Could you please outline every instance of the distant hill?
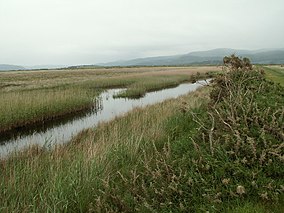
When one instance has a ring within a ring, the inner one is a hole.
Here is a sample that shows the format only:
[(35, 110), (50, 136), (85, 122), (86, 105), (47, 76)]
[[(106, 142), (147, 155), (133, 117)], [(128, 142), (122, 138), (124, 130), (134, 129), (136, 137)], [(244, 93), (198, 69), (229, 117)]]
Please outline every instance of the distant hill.
[(66, 65), (42, 65), (28, 66), (24, 66), (26, 67), (21, 66), (5, 64), (0, 64), (0, 71), (4, 71), (19, 70), (33, 70), (50, 69), (57, 69), (67, 67)]
[(67, 67), (66, 65), (54, 65), (50, 64), (52, 65), (38, 65), (30, 66), (26, 66), (26, 69), (36, 70), (39, 69), (57, 69)]
[(11, 70), (23, 70), (26, 68), (22, 66), (13, 65), (5, 64), (0, 64), (0, 71), (4, 71), (8, 70), (6, 71)]
[(6, 64), (0, 64), (0, 71), (16, 70), (39, 69), (76, 69), (80, 68), (83, 69), (100, 67), (104, 66), (108, 67), (115, 66), (168, 66), (199, 65), (215, 65), (222, 64), (223, 57), (228, 55), (235, 54), (241, 57), (247, 57), (251, 60), (253, 64), (284, 64), (284, 48), (280, 49), (271, 49), (249, 50), (243, 50), (224, 48), (215, 49), (206, 51), (197, 51), (179, 55), (151, 57), (120, 61), (90, 65), (83, 65), (69, 66), (63, 65), (44, 65), (30, 66), (26, 67)]
[(102, 66), (94, 65), (77, 65), (73, 66), (69, 66), (61, 69), (89, 69), (98, 68)]
[(153, 57), (133, 59), (134, 60), (117, 61), (108, 63), (98, 64), (104, 66), (152, 66), (175, 65), (181, 65), (208, 64), (212, 65), (221, 64), (223, 57), (228, 55), (235, 54), (242, 57), (247, 57), (251, 59), (252, 63), (257, 64), (284, 64), (284, 49), (271, 49), (253, 50), (255, 51), (247, 50), (240, 50), (223, 48), (221, 49), (216, 49), (204, 51), (191, 52), (187, 54), (170, 56)]

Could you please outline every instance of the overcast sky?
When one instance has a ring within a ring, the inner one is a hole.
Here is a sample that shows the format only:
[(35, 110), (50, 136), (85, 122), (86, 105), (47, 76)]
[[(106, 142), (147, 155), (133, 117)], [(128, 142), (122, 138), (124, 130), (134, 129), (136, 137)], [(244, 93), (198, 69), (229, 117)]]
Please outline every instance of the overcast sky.
[(116, 60), (152, 56), (180, 54), (198, 50), (205, 50), (224, 47), (243, 49), (284, 48), (284, 0), (141, 0), (0, 0), (0, 64), (36, 65), (51, 64), (69, 65), (82, 64), (91, 64)]

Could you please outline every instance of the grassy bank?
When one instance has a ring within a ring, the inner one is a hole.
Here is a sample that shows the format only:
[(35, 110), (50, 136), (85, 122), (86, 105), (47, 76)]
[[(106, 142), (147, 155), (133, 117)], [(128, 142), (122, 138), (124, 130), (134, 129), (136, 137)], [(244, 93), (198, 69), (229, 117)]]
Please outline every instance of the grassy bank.
[[(111, 210), (106, 204), (104, 200), (108, 198), (110, 191), (105, 196), (103, 192), (110, 183), (110, 178), (119, 177), (120, 170), (126, 171), (131, 167), (136, 168), (135, 164), (141, 160), (148, 161), (155, 152), (153, 145), (158, 141), (167, 140), (167, 135), (164, 128), (165, 121), (176, 112), (179, 111), (180, 103), (172, 100), (165, 103), (149, 107), (145, 109), (137, 109), (121, 118), (118, 118), (109, 123), (102, 124), (95, 130), (88, 130), (77, 137), (71, 144), (66, 147), (59, 147), (52, 152), (48, 152), (35, 147), (1, 162), (1, 189), (0, 202), (2, 207), (1, 211), (43, 211), (47, 210), (52, 211), (79, 212), (103, 210)], [(190, 96), (192, 106), (197, 107), (203, 102), (205, 91), (200, 91)], [(179, 101), (183, 102), (183, 97)]]
[(189, 95), (142, 109), (136, 109), (124, 116), (107, 123), (100, 124), (97, 128), (84, 131), (65, 147), (57, 147), (53, 152), (36, 147), (1, 161), (0, 194), (1, 211), (32, 212), (135, 212), (243, 212), (283, 212), (283, 174), (283, 124), (284, 88), (267, 81), (258, 71), (229, 73), (216, 79), (214, 88), (205, 87)]
[(126, 87), (128, 88), (124, 94), (119, 94), (120, 97), (141, 97), (147, 92), (175, 86), (183, 82), (192, 80), (192, 76), (199, 72), (198, 78), (206, 78), (209, 71), (215, 71), (220, 68), (209, 67), (167, 68), (162, 68), (157, 67), (153, 68), (145, 68), (87, 69), (36, 71), (28, 71), (6, 72), (0, 73), (0, 132), (37, 122), (53, 119), (57, 117), (65, 116), (66, 114), (75, 113), (91, 106), (94, 97), (101, 91), (108, 88)]
[(58, 117), (63, 116), (70, 113), (78, 112), (83, 110), (88, 109), (93, 106), (93, 100), (96, 95), (95, 91), (91, 91), (78, 88), (73, 89), (60, 89), (42, 90), (20, 91), (8, 92), (4, 93), (0, 93), (0, 132), (12, 129), (17, 127), (24, 126), (34, 123), (44, 121)]
[(157, 91), (162, 89), (167, 88), (175, 87), (182, 83), (187, 82), (194, 82), (201, 79), (205, 79), (212, 78), (214, 74), (215, 75), (213, 71), (212, 72), (200, 73), (193, 74), (190, 76), (186, 75), (168, 76), (159, 76), (159, 79), (158, 79), (151, 77), (146, 77), (142, 78), (138, 81), (128, 86), (126, 90), (116, 95), (115, 97), (120, 98), (138, 98), (142, 97), (148, 92)]
[(282, 85), (283, 87), (284, 85), (284, 67), (280, 66), (278, 66), (274, 65), (276, 66), (266, 66), (264, 67), (265, 73), (267, 78), (273, 81)]

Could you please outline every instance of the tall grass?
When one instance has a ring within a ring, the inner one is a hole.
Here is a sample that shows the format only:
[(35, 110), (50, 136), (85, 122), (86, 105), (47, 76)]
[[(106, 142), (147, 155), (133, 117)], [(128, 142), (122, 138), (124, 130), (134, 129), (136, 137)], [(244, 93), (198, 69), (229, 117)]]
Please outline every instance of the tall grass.
[(167, 76), (151, 77), (153, 76), (148, 77), (144, 77), (133, 83), (128, 86), (126, 90), (116, 95), (115, 97), (130, 98), (139, 98), (144, 96), (147, 92), (156, 91), (161, 89), (173, 87), (177, 86), (182, 83), (187, 82), (194, 82), (197, 80), (201, 79), (212, 78), (213, 74), (211, 73), (204, 73), (202, 74), (198, 73), (196, 74), (192, 74), (191, 76), (185, 75), (171, 76)]
[[(118, 177), (120, 169), (126, 171), (130, 168), (135, 169), (135, 164), (139, 162), (142, 156), (146, 160), (151, 158), (151, 155), (155, 153), (151, 148), (156, 141), (167, 140), (167, 135), (164, 129), (164, 122), (178, 110), (181, 104), (173, 99), (162, 104), (149, 107), (145, 109), (136, 109), (132, 112), (121, 118), (117, 118), (109, 123), (103, 123), (95, 130), (89, 130), (81, 134), (69, 145), (65, 147), (59, 147), (53, 151), (49, 152), (37, 147), (32, 148), (22, 153), (18, 153), (1, 162), (0, 195), (1, 211), (47, 211), (84, 212), (88, 211), (92, 212), (112, 210), (106, 202), (111, 192), (111, 188), (108, 188), (110, 178)], [(198, 106), (203, 102), (205, 91), (199, 91), (189, 96), (192, 106)], [(186, 98), (181, 98), (178, 100), (182, 102)], [(109, 191), (105, 194), (105, 190)]]
[(1, 161), (0, 192), (1, 211), (8, 212), (38, 211), (63, 212), (209, 212), (249, 212), (253, 211), (266, 212), (283, 212), (283, 141), (280, 134), (283, 126), (283, 88), (265, 80), (259, 73), (254, 71), (250, 73), (237, 72), (220, 77), (213, 88), (206, 87), (186, 96), (142, 109), (137, 109), (108, 123), (102, 123), (95, 129), (86, 130), (79, 135), (68, 145), (57, 147), (53, 152), (42, 148), (34, 147)]
[(25, 90), (49, 88), (57, 88), (61, 86), (73, 87), (75, 85), (83, 85), (87, 82), (96, 87), (104, 88), (118, 85), (127, 86), (135, 82), (144, 77), (160, 78), (158, 76), (174, 76), (185, 75), (189, 77), (193, 74), (199, 73), (203, 73), (221, 70), (220, 67), (209, 67), (145, 67), (123, 68), (104, 68), (88, 69), (54, 70), (24, 71), (0, 72), (0, 90), (5, 91)]
[(0, 131), (11, 129), (11, 128), (29, 124), (32, 123), (46, 120), (66, 114), (85, 109), (92, 105), (95, 93), (84, 89), (75, 88), (73, 89), (60, 89), (23, 91), (19, 91), (0, 93)]
[(173, 70), (166, 68), (135, 68), (130, 69), (122, 68), (120, 69), (69, 70), (45, 71), (32, 71), (10, 72), (0, 73), (0, 132), (37, 122), (49, 119), (85, 109), (91, 105), (93, 96), (97, 94), (104, 89), (111, 88), (124, 87), (128, 88), (125, 93), (117, 95), (120, 97), (141, 97), (147, 92), (162, 89), (168, 87), (176, 86), (181, 83), (192, 79), (192, 75), (196, 73), (195, 69), (201, 72), (200, 77), (206, 77), (205, 73), (210, 69), (206, 68), (182, 68)]

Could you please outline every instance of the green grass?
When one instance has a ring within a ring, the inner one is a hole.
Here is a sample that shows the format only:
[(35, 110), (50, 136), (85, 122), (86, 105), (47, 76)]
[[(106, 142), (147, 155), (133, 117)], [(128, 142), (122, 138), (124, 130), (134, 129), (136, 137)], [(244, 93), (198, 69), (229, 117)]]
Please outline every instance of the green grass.
[(267, 78), (273, 81), (282, 85), (283, 87), (284, 85), (284, 68), (282, 67), (271, 66), (267, 67), (264, 67), (265, 73)]
[(218, 78), (213, 88), (205, 87), (189, 95), (141, 109), (138, 108), (124, 116), (107, 123), (101, 123), (97, 128), (84, 131), (69, 144), (50, 151), (34, 147), (1, 161), (0, 192), (0, 211), (7, 212), (121, 212), (276, 212), (283, 212), (283, 174), (283, 142), (281, 134), (283, 130), (283, 87), (267, 81), (257, 71), (229, 73)]
[(130, 97), (134, 98), (138, 96), (141, 97), (147, 92), (162, 89), (171, 86), (176, 86), (180, 83), (190, 79), (188, 76), (148, 77), (147, 76), (142, 78), (126, 78), (102, 79), (80, 82), (74, 85), (60, 85), (50, 88), (20, 90), (4, 92), (0, 93), (0, 132), (8, 130), (13, 128), (47, 120), (52, 119), (55, 117), (64, 116), (65, 114), (72, 113), (91, 107), (95, 96), (104, 89), (110, 88), (125, 87), (129, 85), (130, 89), (126, 90), (126, 94), (119, 95), (119, 97)]
[(191, 80), (194, 74), (201, 73), (197, 76), (205, 78), (210, 70), (214, 71), (213, 67), (179, 68), (162, 68), (156, 67), (154, 68), (127, 68), (105, 69), (86, 69), (43, 71), (28, 71), (8, 72), (0, 73), (0, 132), (27, 125), (38, 122), (49, 120), (69, 114), (78, 112), (92, 106), (92, 102), (95, 96), (103, 90), (110, 88), (118, 88), (127, 87), (127, 91), (117, 96), (134, 98), (143, 96), (147, 92), (175, 86), (183, 82)]
[(127, 87), (127, 90), (124, 91), (116, 95), (115, 97), (126, 98), (138, 98), (142, 97), (148, 92), (160, 90), (166, 88), (176, 87), (177, 86), (182, 83), (189, 82), (195, 82), (196, 80), (212, 78), (213, 77), (213, 73), (209, 72), (211, 73), (204, 73), (202, 74), (198, 73), (189, 77), (188, 75), (168, 76), (159, 76), (159, 77), (158, 81), (156, 78), (150, 77), (145, 77), (138, 80), (140, 81), (135, 82)]
[(139, 81), (136, 82), (128, 86), (126, 91), (123, 91), (123, 92), (116, 95), (115, 97), (129, 98), (139, 98), (143, 96), (148, 92), (160, 90), (166, 88), (174, 87), (179, 85), (179, 84), (187, 81), (187, 82), (191, 80), (192, 79), (187, 76), (171, 76), (173, 77), (165, 76), (160, 76), (158, 80), (154, 78), (150, 77), (145, 77)]
[(72, 89), (60, 89), (23, 91), (19, 91), (0, 93), (0, 100), (1, 98), (0, 107), (0, 132), (11, 129), (16, 127), (28, 125), (32, 123), (40, 122), (64, 115), (70, 113), (72, 113), (88, 109), (93, 105), (93, 101), (96, 94), (95, 92), (78, 88)]
[[(32, 148), (23, 153), (17, 153), (15, 156), (1, 162), (0, 195), (1, 211), (7, 212), (19, 211), (84, 212), (92, 209), (96, 212), (100, 210), (105, 211), (111, 210), (112, 206), (108, 206), (108, 202), (115, 201), (115, 197), (111, 198), (111, 189), (108, 185), (113, 185), (115, 180), (121, 181), (119, 171), (123, 173), (127, 171), (132, 171), (137, 170), (139, 176), (142, 177), (139, 170), (142, 162), (147, 163), (155, 152), (153, 146), (156, 141), (161, 141), (166, 140), (167, 136), (164, 128), (164, 124), (169, 117), (175, 112), (179, 110), (180, 103), (172, 100), (165, 103), (149, 107), (145, 109), (137, 109), (123, 117), (116, 119), (110, 123), (102, 124), (95, 130), (89, 130), (84, 132), (75, 139), (72, 144), (65, 147), (60, 147), (51, 152), (45, 151), (39, 148)], [(196, 107), (205, 99), (201, 96), (205, 93), (200, 91), (187, 97), (191, 99), (191, 106)], [(140, 165), (135, 166), (138, 161)], [(182, 97), (179, 101), (184, 101)], [(143, 150), (147, 150), (147, 154)]]
[(232, 209), (233, 208), (228, 208), (227, 212), (238, 213), (266, 213), (270, 212), (273, 213), (281, 213), (284, 211), (283, 202), (284, 197), (282, 196), (281, 198), (282, 200), (283, 201), (276, 204), (272, 204), (274, 205), (268, 204), (256, 202), (255, 203), (249, 202), (245, 202), (241, 204), (236, 206)]

